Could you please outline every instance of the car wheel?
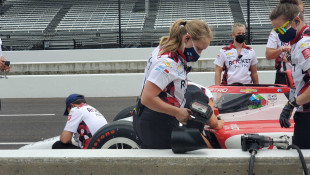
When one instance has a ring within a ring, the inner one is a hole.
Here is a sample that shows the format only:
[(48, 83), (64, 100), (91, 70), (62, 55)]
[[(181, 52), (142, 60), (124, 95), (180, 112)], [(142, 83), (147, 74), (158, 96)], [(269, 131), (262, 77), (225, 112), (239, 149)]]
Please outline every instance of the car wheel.
[(140, 141), (136, 135), (133, 128), (132, 122), (126, 121), (116, 121), (111, 123), (104, 126), (97, 131), (91, 139), (89, 143), (87, 148), (90, 149), (139, 149), (140, 147)]
[(134, 106), (130, 106), (122, 110), (114, 117), (113, 121), (115, 121), (126, 118), (132, 116), (132, 113), (135, 107), (135, 104)]

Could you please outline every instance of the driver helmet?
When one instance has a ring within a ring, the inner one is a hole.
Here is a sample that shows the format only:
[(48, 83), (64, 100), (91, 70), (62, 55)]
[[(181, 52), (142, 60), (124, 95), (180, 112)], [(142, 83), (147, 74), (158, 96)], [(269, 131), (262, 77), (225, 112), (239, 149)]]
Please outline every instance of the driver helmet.
[(249, 109), (256, 109), (266, 105), (267, 103), (267, 101), (259, 94), (253, 94), (251, 95), (253, 96), (249, 97), (250, 103), (248, 106)]

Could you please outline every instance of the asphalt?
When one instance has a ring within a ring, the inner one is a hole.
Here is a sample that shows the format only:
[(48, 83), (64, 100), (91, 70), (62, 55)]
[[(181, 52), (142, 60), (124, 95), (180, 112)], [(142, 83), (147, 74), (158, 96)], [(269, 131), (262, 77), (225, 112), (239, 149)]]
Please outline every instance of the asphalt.
[[(68, 118), (62, 115), (65, 109), (65, 98), (43, 98), (41, 99), (1, 99), (0, 125), (1, 123), (0, 132), (0, 149), (17, 149), (20, 147), (25, 145), (25, 143), (34, 142), (42, 140), (59, 135), (62, 131)], [(112, 98), (87, 98), (87, 103), (94, 107), (104, 115), (108, 122), (111, 122), (118, 112), (127, 107), (135, 104), (136, 97), (114, 97)]]

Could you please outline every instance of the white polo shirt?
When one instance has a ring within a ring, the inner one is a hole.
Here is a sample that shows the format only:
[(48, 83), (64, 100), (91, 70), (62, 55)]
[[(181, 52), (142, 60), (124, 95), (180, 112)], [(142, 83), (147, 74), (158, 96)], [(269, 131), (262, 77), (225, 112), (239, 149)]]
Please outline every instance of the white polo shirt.
[(99, 129), (107, 123), (106, 119), (104, 117), (101, 113), (91, 106), (85, 103), (77, 107), (72, 108), (69, 113), (67, 122), (65, 127), (64, 130), (67, 131), (74, 133), (74, 139), (79, 143), (79, 147), (85, 149), (86, 149), (89, 142), (91, 138), (97, 131)]
[[(268, 41), (266, 47), (268, 48), (277, 49), (281, 47), (287, 46), (291, 45), (289, 43), (285, 43), (281, 42), (279, 38), (277, 33), (273, 30), (272, 30), (269, 36)], [(280, 71), (283, 71), (283, 64), (285, 64), (287, 70), (291, 70), (292, 69), (292, 65), (289, 63), (284, 63), (282, 60), (282, 59), (286, 53), (284, 52), (283, 52), (278, 56), (280, 57), (275, 58), (275, 66), (276, 70), (278, 66), (280, 63)]]
[(158, 46), (152, 53), (152, 54), (148, 61), (147, 65), (145, 69), (143, 87), (145, 82), (149, 81), (153, 83), (163, 91), (158, 95), (163, 101), (174, 106), (179, 107), (184, 107), (186, 101), (184, 97), (185, 92), (187, 87), (187, 74), (184, 68), (186, 64), (185, 58), (184, 54), (178, 51), (174, 52), (168, 52), (162, 55), (158, 55), (160, 50)]
[(225, 72), (224, 73), (222, 81), (222, 84), (227, 84), (240, 83), (247, 84), (252, 83), (251, 75), (250, 66), (255, 65), (258, 63), (255, 52), (252, 48), (249, 47), (244, 44), (241, 52), (239, 57), (237, 51), (232, 42), (231, 44), (221, 49), (217, 56), (217, 57), (213, 63), (221, 67), (222, 67)]
[[(305, 92), (306, 89), (309, 88), (310, 84), (310, 77), (307, 71), (310, 69), (310, 28), (306, 25), (296, 37), (295, 40), (291, 41), (292, 51), (291, 49), (292, 63), (292, 73), (294, 84), (296, 88), (295, 96), (297, 96)], [(298, 109), (298, 111), (305, 111), (309, 112), (310, 110), (310, 103), (308, 103), (301, 106)]]

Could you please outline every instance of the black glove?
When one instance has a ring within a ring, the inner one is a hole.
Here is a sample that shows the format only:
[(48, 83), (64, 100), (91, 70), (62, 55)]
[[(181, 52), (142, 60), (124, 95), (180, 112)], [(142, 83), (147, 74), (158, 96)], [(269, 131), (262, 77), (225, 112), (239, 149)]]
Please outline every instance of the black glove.
[(294, 109), (294, 107), (298, 107), (297, 102), (296, 104), (296, 99), (295, 97), (291, 99), (286, 103), (286, 104), (283, 109), (280, 115), (279, 121), (282, 129), (283, 127), (288, 128), (290, 127), (290, 123), (289, 120)]

